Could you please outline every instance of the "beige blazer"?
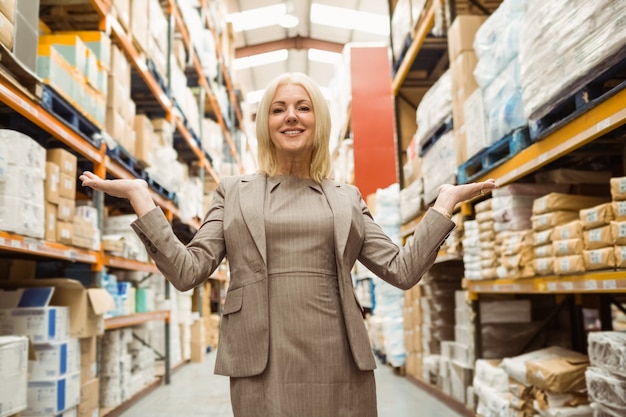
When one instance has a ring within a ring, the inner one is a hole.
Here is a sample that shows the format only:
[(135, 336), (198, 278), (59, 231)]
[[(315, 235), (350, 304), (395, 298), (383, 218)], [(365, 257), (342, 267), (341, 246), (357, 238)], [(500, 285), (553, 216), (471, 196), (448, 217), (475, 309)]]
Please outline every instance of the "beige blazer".
[[(185, 246), (177, 239), (162, 211), (156, 208), (131, 224), (160, 270), (176, 288), (184, 292), (204, 282), (227, 255), (230, 269), (230, 282), (224, 305), (214, 373), (236, 377), (250, 376), (262, 373), (267, 364), (269, 349), (268, 286), (266, 242), (263, 210), (267, 176), (261, 174), (221, 178), (211, 206), (194, 238)], [(326, 179), (321, 185), (334, 216), (335, 245), (341, 304), (351, 351), (356, 364), (362, 370), (371, 370), (376, 366), (361, 309), (353, 290), (351, 270), (357, 260), (382, 279), (401, 289), (409, 289), (417, 283), (425, 271), (433, 264), (440, 246), (454, 227), (454, 223), (436, 211), (429, 210), (403, 248), (399, 248), (374, 221), (357, 188)]]

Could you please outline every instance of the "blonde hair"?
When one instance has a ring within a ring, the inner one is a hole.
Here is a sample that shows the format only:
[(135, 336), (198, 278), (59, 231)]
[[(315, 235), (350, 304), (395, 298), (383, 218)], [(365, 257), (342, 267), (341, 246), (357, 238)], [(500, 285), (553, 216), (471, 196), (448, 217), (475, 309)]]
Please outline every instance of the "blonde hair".
[(278, 87), (289, 84), (302, 86), (310, 96), (315, 117), (315, 129), (314, 142), (310, 170), (310, 177), (318, 183), (329, 176), (331, 169), (331, 160), (329, 147), (330, 139), (331, 121), (329, 109), (325, 99), (320, 89), (312, 79), (303, 73), (285, 73), (273, 79), (267, 87), (258, 106), (256, 120), (256, 132), (258, 144), (258, 155), (259, 171), (271, 176), (275, 174), (277, 169), (276, 150), (270, 136), (269, 125), (269, 113), (272, 100)]

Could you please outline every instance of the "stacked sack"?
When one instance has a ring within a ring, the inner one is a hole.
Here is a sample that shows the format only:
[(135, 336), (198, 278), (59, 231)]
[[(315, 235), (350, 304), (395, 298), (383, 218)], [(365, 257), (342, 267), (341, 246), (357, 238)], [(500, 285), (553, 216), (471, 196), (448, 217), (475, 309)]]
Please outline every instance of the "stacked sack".
[(557, 346), (551, 346), (517, 356), (503, 359), (500, 365), (512, 381), (509, 387), (511, 394), (510, 408), (517, 411), (516, 415), (523, 417), (530, 417), (537, 414), (542, 417), (571, 416), (592, 416), (592, 412), (586, 392), (585, 372), (589, 364), (589, 358), (585, 355)]
[(595, 415), (611, 417), (622, 417), (626, 408), (626, 333), (612, 331), (605, 331), (601, 332), (591, 332), (588, 336), (588, 349), (591, 366), (585, 371), (586, 385), (591, 405), (595, 412)]
[(611, 233), (613, 241), (617, 268), (626, 268), (626, 177), (616, 177), (610, 179), (611, 195), (612, 201), (611, 203), (613, 218), (611, 222)]
[(420, 283), (424, 297), (420, 298), (422, 319), (421, 333), (422, 337), (423, 359), (422, 379), (438, 386), (445, 392), (451, 393), (451, 382), (449, 378), (449, 367), (440, 367), (442, 342), (454, 340), (455, 292), (461, 289), (461, 282), (463, 274), (463, 268), (461, 262), (448, 262), (433, 265), (423, 277)]
[(552, 272), (548, 263), (544, 264), (536, 263), (536, 269), (539, 274), (553, 274), (562, 275), (585, 272), (582, 235), (579, 233), (581, 228), (579, 217), (581, 209), (592, 207), (605, 202), (607, 198), (582, 195), (575, 195), (553, 192), (535, 200), (533, 204), (532, 226), (535, 233), (546, 231), (552, 229), (552, 233), (543, 237), (552, 242)]

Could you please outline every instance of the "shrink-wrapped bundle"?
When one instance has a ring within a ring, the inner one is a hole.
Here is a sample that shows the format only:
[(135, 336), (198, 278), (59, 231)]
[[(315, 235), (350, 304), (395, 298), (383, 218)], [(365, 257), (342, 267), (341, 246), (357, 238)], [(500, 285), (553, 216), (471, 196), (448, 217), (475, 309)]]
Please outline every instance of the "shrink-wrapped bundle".
[(424, 145), (432, 136), (436, 131), (452, 114), (452, 81), (450, 71), (448, 70), (442, 74), (439, 78), (426, 93), (420, 102), (417, 109), (416, 114), (417, 129), (415, 139), (420, 146)]
[(623, 46), (626, 41), (626, 2), (610, 0), (587, 1), (583, 0), (529, 0), (527, 15), (522, 27), (520, 49), (520, 71), (525, 117), (535, 120), (545, 115), (592, 80), (599, 74), (622, 59), (626, 53)]

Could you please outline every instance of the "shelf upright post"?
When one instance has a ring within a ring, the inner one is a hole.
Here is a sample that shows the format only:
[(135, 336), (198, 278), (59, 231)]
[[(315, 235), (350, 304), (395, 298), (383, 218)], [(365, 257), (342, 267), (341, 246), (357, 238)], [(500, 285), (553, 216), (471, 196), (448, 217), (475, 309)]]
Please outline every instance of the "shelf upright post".
[(474, 340), (474, 360), (481, 359), (483, 355), (482, 342), (482, 330), (481, 325), (480, 304), (479, 293), (470, 293), (471, 299), (471, 308), (473, 312)]

